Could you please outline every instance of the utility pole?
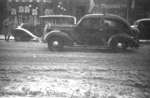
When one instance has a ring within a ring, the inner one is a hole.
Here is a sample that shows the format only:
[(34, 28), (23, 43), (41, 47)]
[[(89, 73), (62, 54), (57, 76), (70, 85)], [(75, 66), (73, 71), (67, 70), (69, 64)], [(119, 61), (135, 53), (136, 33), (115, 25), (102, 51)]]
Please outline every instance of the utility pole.
[(95, 5), (95, 0), (89, 0), (89, 7), (88, 12), (91, 13), (92, 13), (93, 10), (96, 4)]
[(8, 1), (6, 0), (0, 0), (0, 31), (1, 31), (3, 24), (2, 26), (3, 20), (8, 16), (9, 12), (8, 9), (9, 5), (8, 7)]

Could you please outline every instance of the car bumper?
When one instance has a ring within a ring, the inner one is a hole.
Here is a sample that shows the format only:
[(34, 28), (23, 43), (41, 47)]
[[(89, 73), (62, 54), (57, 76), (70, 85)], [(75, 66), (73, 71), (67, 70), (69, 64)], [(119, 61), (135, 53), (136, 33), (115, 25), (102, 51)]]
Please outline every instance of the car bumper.
[(130, 47), (135, 48), (139, 48), (140, 47), (140, 43), (139, 39), (136, 38), (132, 38), (132, 40), (130, 44), (129, 43)]

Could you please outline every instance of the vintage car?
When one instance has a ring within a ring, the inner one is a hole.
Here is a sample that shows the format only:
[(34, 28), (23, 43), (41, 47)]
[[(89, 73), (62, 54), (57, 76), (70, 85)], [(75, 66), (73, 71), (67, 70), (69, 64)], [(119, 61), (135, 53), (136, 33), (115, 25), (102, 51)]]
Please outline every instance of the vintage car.
[(33, 40), (31, 39), (37, 40), (41, 37), (43, 33), (41, 32), (43, 32), (42, 27), (42, 25), (40, 24), (35, 25), (27, 23), (23, 23), (21, 24), (18, 26), (16, 26), (18, 27), (12, 30), (12, 35), (14, 36), (14, 40), (17, 41), (28, 41)]
[(150, 40), (150, 18), (142, 18), (144, 19), (139, 19), (135, 21), (133, 25), (130, 27), (134, 28), (138, 28), (139, 30), (139, 39), (142, 40)]
[[(90, 14), (83, 16), (76, 24), (76, 18), (72, 16), (64, 16), (69, 20), (73, 22), (68, 22), (67, 24), (62, 22), (61, 24), (56, 22), (56, 20), (57, 20), (59, 15), (53, 16), (41, 16), (41, 18), (49, 20), (50, 19), (53, 17), (57, 17), (57, 19), (55, 20), (52, 21), (54, 22), (47, 22), (47, 24), (45, 26), (45, 30), (44, 39), (47, 43), (48, 44), (48, 48), (52, 51), (58, 51), (63, 50), (64, 46), (83, 45), (102, 45), (109, 48), (116, 50), (125, 50), (130, 47), (132, 48), (136, 48), (140, 46), (139, 45), (136, 32), (131, 28), (129, 24), (126, 20), (119, 16), (110, 14)], [(62, 16), (58, 19), (62, 18), (63, 19)]]
[[(12, 30), (12, 34), (14, 37), (15, 41), (29, 41), (33, 39), (36, 40), (41, 40), (42, 36), (43, 38), (44, 27), (46, 24), (51, 23), (51, 25), (55, 25), (56, 28), (56, 25), (62, 26), (65, 25), (75, 24), (76, 19), (75, 22), (74, 20), (75, 18), (73, 16), (65, 15), (45, 15), (47, 16), (42, 16), (40, 17), (44, 17), (40, 19), (40, 23), (35, 25), (30, 23), (22, 23), (16, 28)], [(72, 19), (73, 17), (73, 21)], [(47, 29), (48, 31), (48, 28)]]

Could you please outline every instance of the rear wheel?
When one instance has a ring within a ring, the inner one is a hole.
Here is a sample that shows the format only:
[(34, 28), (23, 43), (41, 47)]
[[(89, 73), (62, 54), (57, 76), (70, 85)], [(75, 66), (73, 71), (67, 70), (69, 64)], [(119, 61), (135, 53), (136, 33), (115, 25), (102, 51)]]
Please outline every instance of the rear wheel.
[(111, 49), (119, 51), (122, 50), (126, 50), (128, 47), (127, 41), (124, 39), (113, 39), (110, 44)]
[(48, 41), (48, 46), (49, 50), (54, 51), (59, 51), (63, 50), (64, 44), (63, 39), (58, 37), (52, 37), (54, 38), (50, 38)]

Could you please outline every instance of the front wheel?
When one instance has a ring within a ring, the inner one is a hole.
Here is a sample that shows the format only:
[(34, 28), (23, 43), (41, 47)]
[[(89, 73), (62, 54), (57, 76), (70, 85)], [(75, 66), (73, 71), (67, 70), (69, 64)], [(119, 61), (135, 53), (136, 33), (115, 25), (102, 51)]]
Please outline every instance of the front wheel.
[(113, 40), (112, 40), (110, 44), (110, 48), (117, 51), (123, 50), (124, 52), (128, 47), (128, 45), (126, 41), (122, 39), (118, 40), (120, 39), (115, 39)]
[(64, 43), (62, 39), (58, 37), (53, 37), (55, 38), (50, 38), (48, 41), (48, 47), (50, 51), (61, 51), (63, 49), (64, 45)]

